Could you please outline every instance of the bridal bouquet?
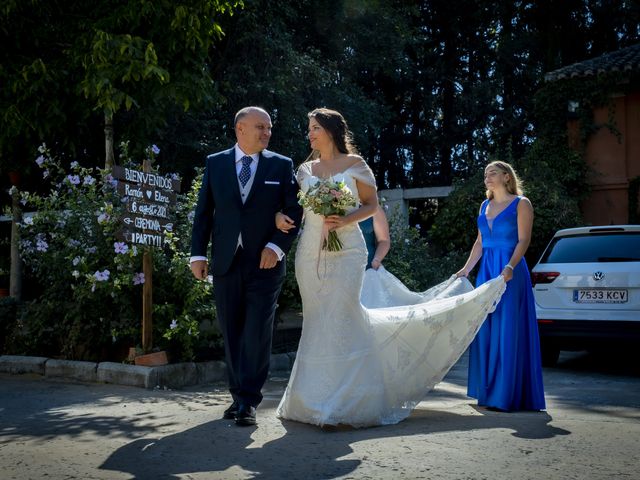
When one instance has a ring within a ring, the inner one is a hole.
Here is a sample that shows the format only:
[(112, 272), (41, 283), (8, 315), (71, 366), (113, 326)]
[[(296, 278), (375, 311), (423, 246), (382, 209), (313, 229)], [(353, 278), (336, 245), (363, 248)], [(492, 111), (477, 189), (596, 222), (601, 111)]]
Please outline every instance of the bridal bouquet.
[[(298, 194), (300, 205), (310, 210), (319, 215), (327, 216), (332, 215), (338, 215), (342, 216), (346, 214), (349, 207), (356, 207), (357, 201), (351, 190), (347, 187), (344, 181), (336, 181), (332, 179), (321, 179), (315, 184), (311, 186), (307, 192), (300, 191)], [(329, 251), (340, 251), (342, 248), (342, 244), (336, 232), (324, 230), (324, 238), (322, 248)]]

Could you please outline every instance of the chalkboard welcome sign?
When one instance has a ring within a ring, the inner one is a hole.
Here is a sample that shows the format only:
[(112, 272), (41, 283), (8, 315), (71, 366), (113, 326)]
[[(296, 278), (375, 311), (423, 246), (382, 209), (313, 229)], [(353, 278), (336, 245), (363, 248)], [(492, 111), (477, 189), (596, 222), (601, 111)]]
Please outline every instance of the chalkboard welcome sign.
[(117, 191), (125, 199), (127, 213), (121, 218), (122, 228), (118, 235), (121, 240), (131, 243), (154, 247), (162, 247), (165, 240), (165, 234), (174, 230), (172, 215), (176, 205), (176, 192), (180, 192), (180, 181), (165, 177), (154, 173), (135, 170), (119, 166), (113, 166), (113, 177), (118, 180)]

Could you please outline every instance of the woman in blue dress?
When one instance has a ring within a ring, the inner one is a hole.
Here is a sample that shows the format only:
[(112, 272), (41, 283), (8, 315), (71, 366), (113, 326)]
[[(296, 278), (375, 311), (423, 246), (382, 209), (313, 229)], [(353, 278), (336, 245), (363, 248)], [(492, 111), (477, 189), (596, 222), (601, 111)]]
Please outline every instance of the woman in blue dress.
[(502, 274), (507, 283), (505, 292), (495, 311), (488, 316), (470, 347), (468, 386), (468, 396), (478, 399), (478, 405), (504, 411), (541, 410), (545, 407), (539, 339), (534, 300), (529, 271), (524, 256), (530, 242), (533, 218), (533, 208), (530, 201), (523, 196), (519, 180), (510, 164), (500, 161), (494, 161), (485, 168), (484, 180), (487, 199), (482, 203), (477, 221), (478, 233), (467, 262), (457, 275), (466, 277), (480, 260), (476, 287)]

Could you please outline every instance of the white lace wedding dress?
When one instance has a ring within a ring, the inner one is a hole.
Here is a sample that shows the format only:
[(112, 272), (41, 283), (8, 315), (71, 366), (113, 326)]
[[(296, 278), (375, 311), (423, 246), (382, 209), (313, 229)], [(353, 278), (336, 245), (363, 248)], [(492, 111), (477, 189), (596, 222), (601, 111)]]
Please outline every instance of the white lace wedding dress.
[[(306, 210), (304, 227), (298, 244), (295, 261), (296, 275), (303, 304), (303, 329), (296, 358), (287, 388), (277, 410), (278, 417), (322, 426), (344, 424), (359, 427), (397, 423), (407, 417), (418, 402), (440, 381), (469, 345), (486, 316), (493, 310), (504, 289), (504, 280), (500, 277), (474, 289), (466, 279), (453, 277), (425, 292), (420, 293), (410, 292), (400, 281), (384, 270), (367, 271), (367, 289), (362, 294), (363, 305), (360, 301), (367, 256), (364, 240), (356, 222), (336, 231), (344, 247), (338, 253), (321, 250), (323, 217)], [(344, 180), (353, 193), (357, 192), (356, 180), (374, 186), (376, 181), (367, 165), (362, 161), (333, 178)], [(318, 180), (311, 173), (311, 165), (307, 162), (299, 168), (298, 179), (303, 192)]]

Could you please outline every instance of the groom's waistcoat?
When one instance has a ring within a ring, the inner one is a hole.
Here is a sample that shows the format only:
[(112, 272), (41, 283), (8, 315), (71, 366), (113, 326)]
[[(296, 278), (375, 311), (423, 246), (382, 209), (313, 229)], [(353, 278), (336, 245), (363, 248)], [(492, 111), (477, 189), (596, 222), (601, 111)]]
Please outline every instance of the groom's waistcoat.
[(293, 167), (290, 159), (266, 150), (261, 152), (251, 188), (243, 204), (241, 197), (240, 188), (237, 177), (234, 148), (208, 156), (195, 214), (192, 239), (192, 256), (206, 256), (206, 248), (210, 239), (212, 243), (212, 271), (214, 275), (222, 275), (229, 269), (237, 248), (239, 235), (242, 235), (243, 250), (248, 257), (258, 260), (262, 250), (268, 242), (273, 242), (287, 253), (296, 234), (283, 234), (275, 228), (275, 213), (283, 209), (297, 189), (293, 175)]

